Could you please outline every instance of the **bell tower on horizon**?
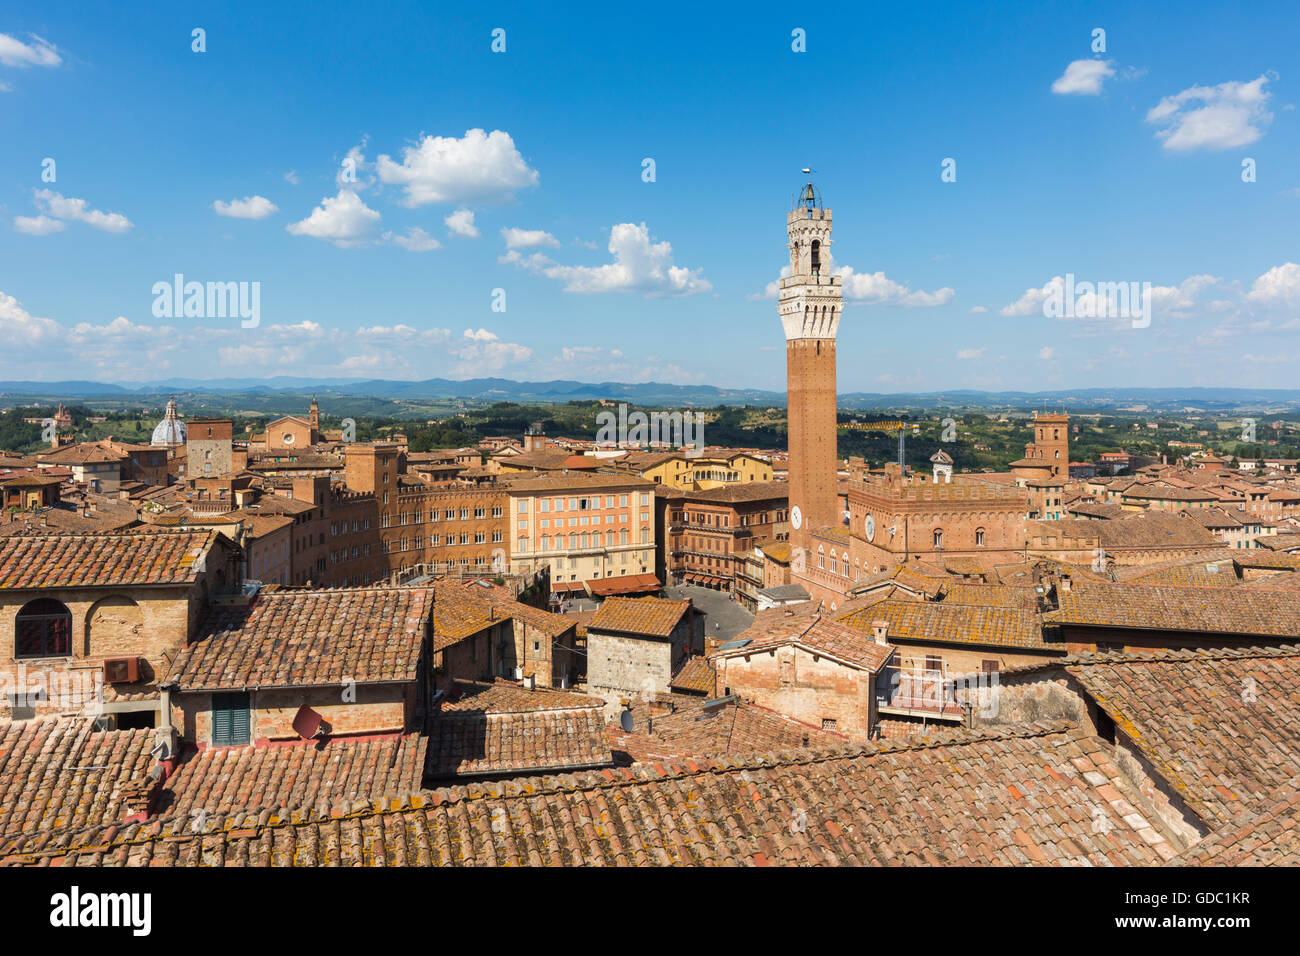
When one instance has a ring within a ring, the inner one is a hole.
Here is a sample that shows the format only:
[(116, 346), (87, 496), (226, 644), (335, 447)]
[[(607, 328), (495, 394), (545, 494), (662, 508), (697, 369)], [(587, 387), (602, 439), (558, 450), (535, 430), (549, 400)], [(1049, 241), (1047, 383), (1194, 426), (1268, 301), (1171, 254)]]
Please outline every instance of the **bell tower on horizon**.
[(836, 338), (843, 305), (841, 277), (829, 274), (829, 248), (831, 244), (831, 210), (824, 207), (816, 187), (810, 180), (797, 194), (787, 220), (791, 274), (779, 280), (779, 311), (787, 343), (787, 397), (789, 498), (791, 543), (806, 548), (810, 529), (840, 525), (836, 505), (837, 448), (836, 415)]

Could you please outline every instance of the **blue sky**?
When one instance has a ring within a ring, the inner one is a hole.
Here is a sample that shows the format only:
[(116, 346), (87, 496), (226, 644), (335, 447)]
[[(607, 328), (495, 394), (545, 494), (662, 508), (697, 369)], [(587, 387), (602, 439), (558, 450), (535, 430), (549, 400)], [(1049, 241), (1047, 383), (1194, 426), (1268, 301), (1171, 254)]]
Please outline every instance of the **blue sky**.
[[(0, 11), (0, 378), (135, 381), (275, 375), (620, 380), (784, 388), (784, 346), (770, 286), (786, 262), (785, 214), (807, 164), (835, 218), (834, 267), (848, 271), (838, 364), (841, 391), (1082, 388), (1144, 384), (1296, 387), (1300, 380), (1300, 163), (1294, 64), (1300, 17), (1293, 6), (1052, 4), (1006, 12), (993, 5), (737, 5), (730, 11), (697, 5), (463, 5), (369, 4), (326, 12), (315, 4), (148, 6), (127, 14), (57, 2)], [(1154, 308), (1149, 328), (1125, 319), (1047, 318), (1041, 301), (1066, 274), (1088, 282), (1151, 282)], [(155, 316), (156, 282), (259, 282), (259, 325), (216, 316)], [(491, 51), (495, 28), (505, 30), (505, 53)], [(806, 51), (794, 52), (792, 30), (805, 30)], [(205, 52), (193, 52), (193, 29), (204, 29)], [(946, 158), (955, 160), (956, 182), (941, 179)], [(1094, 28), (1105, 29), (1105, 52), (1094, 51)], [(1255, 182), (1243, 182), (1243, 160), (1254, 160)], [(644, 158), (654, 158), (654, 182), (643, 181)]]

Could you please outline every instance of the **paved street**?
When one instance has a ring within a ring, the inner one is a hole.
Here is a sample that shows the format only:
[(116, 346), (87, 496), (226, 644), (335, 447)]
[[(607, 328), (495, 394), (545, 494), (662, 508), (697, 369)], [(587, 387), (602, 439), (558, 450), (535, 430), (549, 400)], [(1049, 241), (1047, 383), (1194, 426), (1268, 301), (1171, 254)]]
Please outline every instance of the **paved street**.
[(696, 608), (705, 613), (705, 633), (709, 636), (716, 636), (723, 640), (729, 640), (747, 628), (754, 616), (721, 592), (702, 587), (685, 585), (666, 588), (665, 593), (668, 597), (678, 600), (691, 597)]

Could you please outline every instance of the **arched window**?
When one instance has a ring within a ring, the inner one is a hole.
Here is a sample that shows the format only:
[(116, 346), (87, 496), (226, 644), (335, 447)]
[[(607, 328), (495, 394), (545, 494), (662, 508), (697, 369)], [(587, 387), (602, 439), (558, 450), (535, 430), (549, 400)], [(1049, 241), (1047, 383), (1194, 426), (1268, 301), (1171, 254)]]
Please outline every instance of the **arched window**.
[(17, 615), (15, 631), (15, 657), (50, 657), (71, 655), (71, 614), (65, 605), (54, 599), (44, 598), (30, 602)]
[(811, 242), (811, 270), (813, 275), (819, 275), (820, 263), (820, 241), (815, 239)]
[(937, 549), (942, 547), (943, 541), (943, 533), (941, 529), (936, 529), (933, 533), (933, 546)]

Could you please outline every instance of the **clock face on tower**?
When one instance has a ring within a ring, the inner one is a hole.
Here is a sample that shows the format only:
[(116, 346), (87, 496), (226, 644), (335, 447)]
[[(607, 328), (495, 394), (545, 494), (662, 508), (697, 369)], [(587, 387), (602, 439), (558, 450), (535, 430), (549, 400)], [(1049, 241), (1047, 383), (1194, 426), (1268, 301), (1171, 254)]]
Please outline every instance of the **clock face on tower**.
[(802, 523), (802, 514), (800, 506), (796, 505), (791, 509), (790, 516), (790, 520), (792, 527), (796, 530), (800, 530)]
[(871, 542), (874, 540), (875, 526), (874, 516), (871, 514), (866, 514), (864, 521), (864, 530), (867, 542)]

